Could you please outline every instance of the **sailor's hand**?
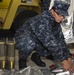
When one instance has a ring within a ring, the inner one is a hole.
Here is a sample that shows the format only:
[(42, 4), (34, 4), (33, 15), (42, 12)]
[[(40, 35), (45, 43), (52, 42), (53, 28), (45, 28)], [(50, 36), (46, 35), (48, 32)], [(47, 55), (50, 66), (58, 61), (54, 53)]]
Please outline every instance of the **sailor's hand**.
[(62, 65), (65, 70), (67, 71), (71, 71), (72, 67), (71, 66), (67, 60), (63, 60), (65, 61), (62, 61)]
[(74, 72), (74, 64), (72, 64), (72, 68), (71, 71)]
[(67, 59), (72, 69), (73, 62), (72, 64), (72, 60), (73, 59), (69, 58)]

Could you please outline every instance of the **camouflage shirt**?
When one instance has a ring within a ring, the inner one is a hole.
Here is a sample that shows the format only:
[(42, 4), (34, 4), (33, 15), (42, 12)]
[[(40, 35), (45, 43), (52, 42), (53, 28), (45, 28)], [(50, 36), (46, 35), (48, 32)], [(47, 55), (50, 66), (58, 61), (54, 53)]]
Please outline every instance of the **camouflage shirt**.
[(56, 61), (62, 61), (68, 58), (69, 57), (71, 57), (71, 55), (68, 48), (67, 48), (66, 44), (64, 40), (64, 38), (60, 24), (55, 22), (54, 17), (53, 19), (52, 15), (50, 11), (45, 11), (39, 15), (36, 16), (26, 21), (24, 25), (23, 23), (23, 26), (22, 26), (16, 31), (15, 36), (16, 43), (16, 47), (19, 51), (20, 55), (20, 57), (24, 58), (24, 57), (26, 58), (30, 55), (33, 50), (35, 50), (41, 54), (43, 53), (45, 56), (49, 53), (49, 54), (51, 53), (54, 57)]

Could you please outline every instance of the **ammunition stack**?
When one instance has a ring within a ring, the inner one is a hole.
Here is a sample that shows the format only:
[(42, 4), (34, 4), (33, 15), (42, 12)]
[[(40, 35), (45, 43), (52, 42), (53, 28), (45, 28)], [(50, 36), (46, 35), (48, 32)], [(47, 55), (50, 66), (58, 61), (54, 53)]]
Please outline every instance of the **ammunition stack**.
[(6, 55), (5, 43), (5, 39), (4, 38), (0, 38), (0, 69), (4, 69), (5, 67)]
[(6, 45), (7, 57), (6, 68), (9, 69), (14, 69), (15, 59), (15, 42), (14, 38), (10, 38), (8, 39), (7, 37), (6, 41)]
[(0, 69), (6, 69), (10, 70), (15, 68), (15, 42), (14, 38), (9, 38), (3, 39), (5, 38), (0, 38)]

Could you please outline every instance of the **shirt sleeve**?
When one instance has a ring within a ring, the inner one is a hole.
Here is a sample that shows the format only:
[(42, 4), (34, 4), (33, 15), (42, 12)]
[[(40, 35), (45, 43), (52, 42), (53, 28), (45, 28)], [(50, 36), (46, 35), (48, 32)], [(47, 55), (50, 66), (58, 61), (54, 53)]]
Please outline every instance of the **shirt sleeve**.
[(50, 24), (46, 19), (40, 18), (40, 19), (36, 21), (36, 22), (31, 25), (34, 32), (38, 39), (38, 41), (39, 39), (41, 43), (49, 50), (50, 50), (56, 61), (62, 61), (66, 59), (63, 53), (63, 51), (60, 46), (60, 43), (58, 43), (53, 34), (51, 25), (48, 24)]
[[(67, 45), (64, 38), (64, 36), (60, 25), (57, 25), (57, 27), (55, 28), (57, 30), (54, 35), (55, 35), (56, 38), (57, 40), (60, 43), (61, 47), (63, 49), (64, 55), (65, 55), (66, 59), (69, 57), (71, 58), (72, 57), (70, 52), (67, 46)], [(58, 36), (59, 38), (57, 38)], [(57, 28), (57, 29), (56, 28)]]

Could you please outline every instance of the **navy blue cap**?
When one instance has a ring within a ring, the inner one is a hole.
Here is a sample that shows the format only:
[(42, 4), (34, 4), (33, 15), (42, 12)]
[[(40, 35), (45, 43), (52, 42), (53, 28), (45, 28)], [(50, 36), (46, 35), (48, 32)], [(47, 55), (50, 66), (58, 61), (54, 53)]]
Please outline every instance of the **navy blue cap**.
[(61, 15), (65, 16), (69, 16), (68, 11), (68, 7), (69, 9), (70, 4), (66, 3), (63, 1), (54, 1), (54, 5), (52, 6), (56, 9), (54, 10)]

